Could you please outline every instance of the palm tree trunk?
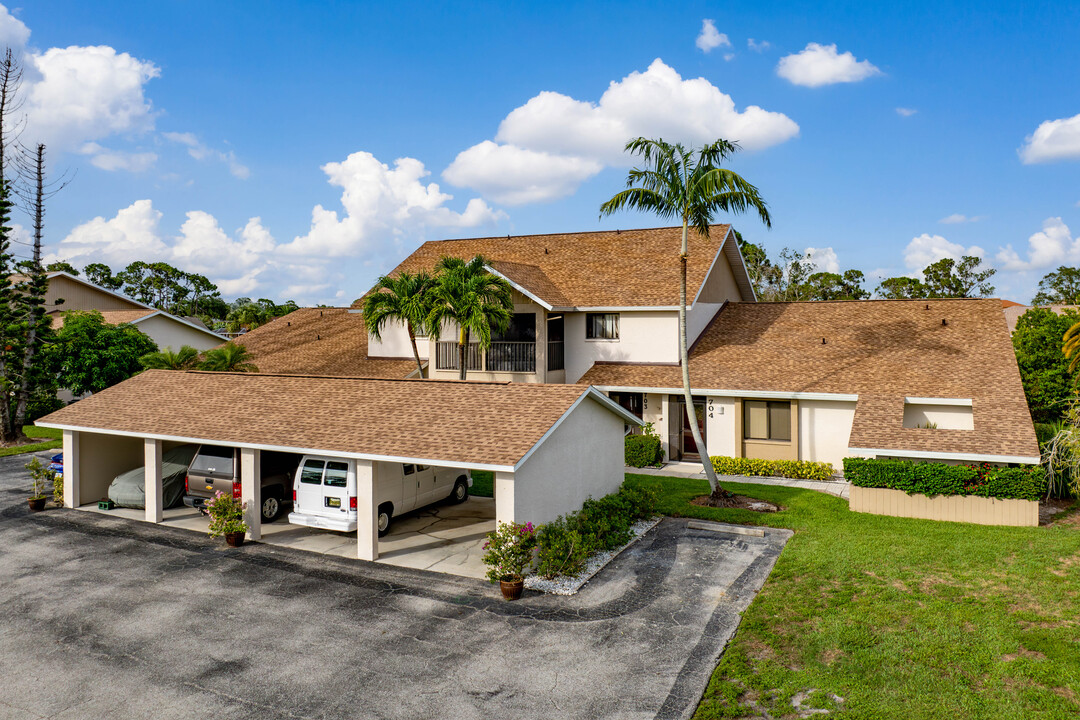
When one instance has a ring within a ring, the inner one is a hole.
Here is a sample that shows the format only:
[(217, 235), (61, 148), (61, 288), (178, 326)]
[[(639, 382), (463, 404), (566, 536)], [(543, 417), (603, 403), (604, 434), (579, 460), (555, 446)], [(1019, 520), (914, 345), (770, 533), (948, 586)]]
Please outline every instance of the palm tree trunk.
[(406, 320), (406, 325), (414, 358), (417, 365), (418, 377), (422, 379), (424, 378), (423, 366), (419, 357), (416, 339), (411, 323)]
[(691, 432), (700, 454), (704, 471), (713, 496), (722, 496), (727, 493), (720, 486), (698, 426), (691, 389), (689, 371), (686, 315), (687, 295), (687, 261), (688, 253), (687, 222), (684, 218), (682, 230), (682, 239), (680, 259), (680, 290), (679, 323), (680, 362), (682, 373), (683, 390), (687, 417), (690, 421)]
[(467, 380), (467, 351), (469, 336), (468, 330), (462, 327), (459, 331), (459, 380)]

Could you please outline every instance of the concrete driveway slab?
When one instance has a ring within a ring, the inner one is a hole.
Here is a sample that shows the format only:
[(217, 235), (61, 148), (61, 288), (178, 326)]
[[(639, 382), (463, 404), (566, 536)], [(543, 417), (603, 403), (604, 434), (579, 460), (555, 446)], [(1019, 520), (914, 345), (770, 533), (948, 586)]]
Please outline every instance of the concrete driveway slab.
[(236, 549), (184, 530), (73, 510), (26, 511), (24, 458), (0, 458), (0, 668), (5, 690), (0, 696), (0, 717), (125, 718), (679, 718), (691, 715), (720, 654), (744, 610), (769, 573), (790, 533), (770, 530), (761, 538), (690, 529), (684, 521), (667, 519), (617, 558), (577, 595), (567, 598), (529, 593), (517, 603), (504, 603), (491, 586), (475, 580), (258, 544)]

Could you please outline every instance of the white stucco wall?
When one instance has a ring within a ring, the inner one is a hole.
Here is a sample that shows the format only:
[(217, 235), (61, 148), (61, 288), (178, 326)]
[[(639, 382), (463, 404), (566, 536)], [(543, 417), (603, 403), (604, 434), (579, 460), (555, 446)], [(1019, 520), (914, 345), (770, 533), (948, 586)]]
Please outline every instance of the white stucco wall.
[[(624, 420), (592, 399), (586, 399), (578, 405), (513, 475), (513, 519), (517, 522), (544, 523), (580, 508), (588, 497), (599, 498), (618, 490), (624, 478)], [(504, 504), (506, 497), (500, 498), (501, 487), (497, 481), (496, 494), (499, 519), (505, 520)]]
[(620, 335), (619, 340), (585, 340), (585, 313), (566, 313), (564, 322), (566, 382), (575, 383), (597, 361), (678, 363), (678, 316), (676, 311), (624, 311), (619, 313)]
[[(381, 341), (377, 341), (369, 336), (368, 341), (368, 355), (372, 357), (412, 358), (413, 354), (407, 331), (404, 325), (400, 323), (389, 323), (381, 332)], [(417, 350), (420, 357), (426, 360), (429, 356), (429, 344), (426, 338), (420, 338), (417, 342)], [(360, 316), (357, 314), (357, 322), (361, 322)]]
[(914, 428), (931, 423), (935, 423), (938, 429), (973, 430), (973, 407), (967, 406), (905, 403), (903, 423), (903, 428)]
[(722, 456), (733, 457), (739, 455), (742, 451), (736, 446), (735, 415), (736, 402), (734, 398), (728, 397), (707, 397), (706, 412), (706, 444), (710, 456)]
[(688, 347), (693, 345), (696, 340), (715, 316), (717, 312), (722, 307), (723, 303), (712, 303), (698, 302), (688, 309), (687, 318), (687, 327)]
[(843, 469), (843, 458), (850, 455), (848, 451), (849, 440), (856, 407), (856, 402), (819, 401), (815, 400), (799, 400), (799, 460), (828, 462), (833, 465), (835, 472), (840, 473)]
[(225, 338), (208, 332), (203, 332), (185, 324), (161, 315), (157, 315), (138, 322), (135, 327), (155, 341), (162, 352), (167, 348), (177, 351), (184, 345), (189, 345), (200, 351), (204, 351), (222, 344), (227, 340)]

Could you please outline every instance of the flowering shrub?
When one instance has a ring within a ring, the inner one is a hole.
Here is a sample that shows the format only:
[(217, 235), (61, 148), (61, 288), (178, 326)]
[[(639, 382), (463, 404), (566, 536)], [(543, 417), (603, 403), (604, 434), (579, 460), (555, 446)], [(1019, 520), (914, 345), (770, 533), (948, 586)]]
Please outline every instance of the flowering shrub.
[(831, 479), (834, 471), (831, 463), (796, 460), (769, 460), (753, 458), (714, 456), (711, 459), (715, 472), (722, 475), (734, 475), (780, 477), (811, 480), (827, 481)]
[(882, 459), (844, 458), (845, 478), (855, 486), (901, 490), (910, 494), (977, 496), (1004, 499), (1038, 500), (1047, 490), (1047, 476), (1042, 466), (1000, 467), (985, 463), (978, 465), (950, 465), (943, 463)]
[(524, 524), (512, 523), (499, 523), (497, 530), (487, 534), (487, 539), (483, 546), (485, 553), (483, 561), (489, 568), (486, 576), (491, 583), (502, 581), (518, 581), (524, 578), (533, 559), (533, 551), (537, 544), (537, 530), (530, 521)]
[(217, 537), (232, 533), (246, 533), (249, 528), (242, 518), (247, 505), (229, 494), (218, 491), (206, 507), (210, 517), (209, 532), (209, 537)]
[(30, 473), (33, 483), (33, 494), (30, 499), (36, 499), (46, 498), (45, 489), (49, 484), (55, 485), (56, 473), (45, 465), (36, 457), (24, 466)]

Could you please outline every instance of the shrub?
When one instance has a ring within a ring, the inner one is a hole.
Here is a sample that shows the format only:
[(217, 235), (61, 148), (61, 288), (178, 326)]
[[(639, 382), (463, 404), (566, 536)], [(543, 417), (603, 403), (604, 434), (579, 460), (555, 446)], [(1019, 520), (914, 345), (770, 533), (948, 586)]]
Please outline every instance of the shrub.
[(487, 539), (484, 544), (485, 554), (482, 561), (489, 567), (486, 577), (492, 584), (501, 581), (514, 581), (523, 579), (533, 558), (532, 554), (537, 542), (537, 532), (532, 523), (499, 523), (497, 529), (487, 534)]
[(664, 459), (664, 452), (660, 437), (654, 432), (652, 423), (646, 423), (642, 428), (642, 434), (633, 434), (625, 436), (625, 462), (626, 466), (639, 467), (654, 466), (662, 463)]
[(854, 485), (862, 487), (897, 489), (911, 494), (938, 495), (972, 495), (1005, 499), (1037, 500), (1045, 493), (1047, 486), (1046, 471), (1040, 466), (998, 467), (987, 464), (979, 466), (883, 459), (852, 458), (844, 458), (845, 478)]
[(45, 493), (45, 488), (52, 484), (54, 485), (56, 473), (51, 470), (36, 457), (24, 466), (30, 473), (32, 481), (33, 494), (30, 499), (39, 499), (47, 497)]
[(206, 506), (210, 519), (208, 534), (211, 538), (233, 533), (245, 533), (249, 529), (243, 518), (243, 513), (247, 506), (238, 499), (229, 494), (218, 491)]
[(579, 574), (590, 556), (598, 552), (613, 550), (628, 542), (632, 538), (631, 527), (635, 522), (653, 515), (657, 501), (656, 492), (649, 489), (628, 487), (625, 483), (618, 492), (596, 500), (586, 500), (581, 509), (542, 526), (538, 533), (538, 554), (537, 573), (544, 577)]
[(62, 473), (53, 471), (53, 502), (58, 506), (63, 506), (64, 488), (64, 477)]
[(831, 463), (796, 460), (766, 460), (754, 458), (743, 458), (715, 456), (711, 458), (716, 474), (728, 475), (762, 476), (827, 481), (832, 478), (834, 470)]

